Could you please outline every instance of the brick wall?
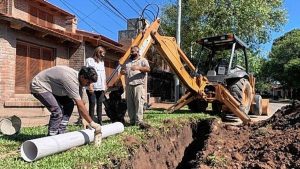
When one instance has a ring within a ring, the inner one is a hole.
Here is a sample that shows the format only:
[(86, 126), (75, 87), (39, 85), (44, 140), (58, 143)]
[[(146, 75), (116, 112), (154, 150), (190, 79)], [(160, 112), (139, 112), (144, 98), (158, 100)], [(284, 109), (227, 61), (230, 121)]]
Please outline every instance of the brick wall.
[(126, 50), (131, 46), (132, 40), (136, 37), (138, 32), (136, 31), (138, 30), (122, 30), (118, 32), (118, 42), (122, 44), (123, 46), (122, 48)]
[(60, 46), (55, 45), (54, 47), (56, 50), (56, 56), (55, 65), (69, 65), (69, 60), (68, 47), (64, 47), (60, 45)]
[(4, 1), (0, 1), (0, 13), (4, 13), (7, 14), (8, 12), (8, 1), (6, 0), (2, 0)]
[(86, 58), (92, 57), (94, 52), (94, 49), (97, 48), (87, 44), (85, 48), (85, 54)]
[(74, 68), (75, 70), (79, 70), (84, 64), (84, 59), (85, 53), (84, 55), (85, 48), (85, 44), (84, 42), (77, 48), (70, 48), (70, 58), (69, 63), (70, 67)]
[(15, 69), (14, 70), (15, 58), (15, 49), (14, 51), (15, 45), (15, 41), (10, 35), (11, 33), (6, 24), (2, 23), (0, 23), (0, 72), (0, 107), (2, 106), (4, 101), (12, 95), (14, 91)]

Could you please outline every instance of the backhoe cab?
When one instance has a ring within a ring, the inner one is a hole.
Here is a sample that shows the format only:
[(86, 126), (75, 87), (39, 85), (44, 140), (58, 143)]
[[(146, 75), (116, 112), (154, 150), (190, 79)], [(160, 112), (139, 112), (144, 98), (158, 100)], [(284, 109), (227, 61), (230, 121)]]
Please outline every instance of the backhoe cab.
[[(204, 91), (208, 98), (202, 98), (194, 100), (188, 104), (190, 109), (195, 112), (199, 112), (206, 111), (209, 102), (212, 103), (212, 111), (216, 113), (228, 111), (228, 104), (224, 103), (224, 100), (222, 92), (218, 91), (222, 85), (227, 90), (231, 96), (233, 96), (239, 105), (239, 109), (245, 114), (251, 113), (257, 115), (261, 115), (263, 111), (267, 111), (267, 109), (263, 110), (262, 99), (260, 95), (255, 95), (255, 78), (249, 72), (248, 60), (246, 50), (249, 47), (234, 34), (226, 34), (226, 35), (204, 38), (197, 41), (197, 43), (201, 45), (201, 58), (205, 60), (198, 69), (199, 63), (196, 68), (197, 73), (203, 74), (207, 77), (208, 81)], [(266, 108), (268, 105), (264, 105)]]
[[(248, 61), (247, 57), (246, 52), (247, 45), (243, 42), (236, 36), (233, 34), (225, 34), (227, 35), (205, 38), (201, 39), (196, 42), (201, 45), (201, 55), (207, 54), (207, 57), (204, 57), (206, 60), (205, 65), (201, 66), (205, 74), (210, 82), (215, 82), (226, 83), (226, 80), (237, 78), (247, 77), (249, 80), (248, 74), (249, 70), (248, 69)], [(204, 56), (199, 57), (202, 58)]]

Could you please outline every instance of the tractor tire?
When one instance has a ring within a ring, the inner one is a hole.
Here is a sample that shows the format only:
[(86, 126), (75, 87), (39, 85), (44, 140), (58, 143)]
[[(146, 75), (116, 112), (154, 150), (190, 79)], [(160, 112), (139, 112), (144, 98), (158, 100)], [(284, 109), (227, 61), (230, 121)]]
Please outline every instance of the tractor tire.
[(259, 95), (255, 95), (254, 102), (255, 100), (255, 104), (252, 105), (252, 114), (259, 116), (262, 115), (262, 97)]
[(188, 104), (188, 108), (193, 112), (205, 112), (208, 105), (208, 103), (206, 101), (198, 99), (194, 100)]
[(242, 79), (239, 79), (229, 87), (229, 90), (232, 95), (240, 104), (240, 110), (246, 114), (249, 114), (250, 109), (251, 105), (252, 98), (251, 97), (251, 86), (248, 80), (244, 78), (240, 78)]

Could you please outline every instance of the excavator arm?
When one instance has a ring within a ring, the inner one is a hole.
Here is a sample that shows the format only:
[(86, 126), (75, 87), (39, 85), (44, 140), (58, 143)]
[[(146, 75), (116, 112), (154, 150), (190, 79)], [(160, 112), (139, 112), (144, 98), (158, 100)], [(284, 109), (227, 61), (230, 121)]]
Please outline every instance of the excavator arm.
[[(169, 65), (176, 74), (183, 84), (190, 90), (202, 96), (205, 96), (204, 89), (206, 85), (207, 79), (200, 75), (195, 77), (191, 76), (191, 72), (195, 72), (195, 68), (193, 65), (176, 43), (176, 42), (175, 38), (171, 37), (162, 36), (157, 32), (152, 30), (151, 35), (155, 42), (154, 46), (155, 45), (158, 51), (163, 58), (165, 60), (166, 60)], [(187, 69), (191, 70), (190, 71), (189, 73)]]
[[(159, 27), (160, 23), (160, 20), (155, 20), (150, 26), (146, 28), (141, 32), (138, 35), (134, 40), (131, 45), (132, 46), (139, 46), (140, 50), (140, 55), (141, 57), (145, 57), (145, 55), (150, 47), (153, 43), (153, 39), (151, 37), (151, 31), (157, 31)], [(116, 69), (112, 72), (111, 76), (107, 79), (107, 84), (108, 86), (112, 86), (121, 78), (123, 86), (124, 86), (124, 79), (123, 81), (120, 74), (118, 74), (118, 73), (121, 68), (122, 65), (129, 59), (130, 55), (131, 49), (129, 48), (124, 55), (120, 58), (119, 63), (119, 64)]]
[[(175, 38), (171, 37), (162, 36), (157, 32), (159, 27), (160, 20), (158, 18), (151, 26), (147, 28), (136, 37), (131, 46), (139, 46), (140, 50), (141, 57), (145, 57), (145, 55), (150, 47), (153, 44), (157, 47), (158, 51), (163, 58), (167, 61), (169, 65), (177, 75), (180, 78), (181, 82), (191, 90), (201, 95), (205, 95), (204, 90), (206, 78), (202, 76), (192, 77), (186, 69), (185, 64), (191, 72), (195, 72), (195, 68), (193, 65), (184, 53), (178, 46), (176, 42)], [(107, 81), (108, 86), (112, 86), (120, 77), (117, 73), (123, 64), (127, 61), (130, 56), (130, 47), (126, 52), (123, 57), (120, 58), (118, 66), (112, 74)], [(113, 76), (118, 76), (118, 78), (113, 78)]]

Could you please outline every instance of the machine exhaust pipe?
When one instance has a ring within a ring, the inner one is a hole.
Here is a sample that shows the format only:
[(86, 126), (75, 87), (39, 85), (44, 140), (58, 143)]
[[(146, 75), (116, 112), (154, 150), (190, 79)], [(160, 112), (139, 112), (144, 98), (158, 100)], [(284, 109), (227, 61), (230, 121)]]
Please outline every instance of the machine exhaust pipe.
[[(45, 137), (26, 141), (21, 145), (21, 156), (25, 161), (30, 162), (34, 161), (46, 156), (57, 153), (65, 151), (71, 148), (79, 146), (90, 143), (94, 141), (94, 130), (89, 129), (85, 129), (85, 130), (76, 131), (58, 135)], [(120, 122), (116, 122), (114, 123), (102, 126), (102, 138), (106, 138), (106, 137), (120, 133), (124, 131), (124, 125)]]

